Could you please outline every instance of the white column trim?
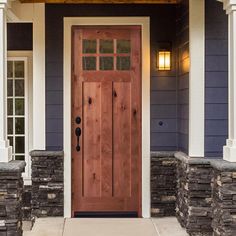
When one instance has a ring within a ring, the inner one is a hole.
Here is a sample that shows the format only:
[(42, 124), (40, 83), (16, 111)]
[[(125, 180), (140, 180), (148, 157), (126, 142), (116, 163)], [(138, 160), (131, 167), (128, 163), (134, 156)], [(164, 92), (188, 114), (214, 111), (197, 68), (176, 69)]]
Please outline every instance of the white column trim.
[(7, 72), (6, 66), (7, 58), (7, 43), (6, 38), (7, 34), (6, 29), (6, 5), (7, 1), (5, 0), (1, 0), (0, 3), (0, 162), (7, 162), (12, 159), (12, 149), (10, 145), (9, 147), (9, 142), (7, 139), (7, 115), (6, 117), (7, 107), (6, 97), (7, 85), (6, 80), (7, 76), (6, 72)]
[(205, 0), (189, 0), (189, 27), (190, 61), (189, 84), (189, 151), (188, 155), (191, 157), (204, 157), (205, 122)]
[(40, 4), (34, 4), (33, 7), (34, 14), (33, 15), (33, 149), (41, 150), (45, 150), (45, 131), (46, 133), (45, 126), (45, 100), (46, 102), (45, 95), (45, 37), (45, 4), (44, 3)]
[(236, 61), (236, 9), (236, 0), (223, 0), (224, 8), (225, 9), (227, 14), (228, 14), (228, 46), (229, 44), (228, 51), (228, 56), (229, 60), (228, 67), (228, 123), (229, 121), (228, 128), (228, 138), (226, 142), (226, 146), (223, 147), (223, 159), (232, 162), (236, 162), (236, 69), (235, 65)]
[(142, 215), (145, 219), (150, 217), (150, 21), (149, 17), (73, 17), (75, 18), (66, 17), (64, 20), (64, 93), (64, 112), (63, 110), (64, 118), (64, 217), (71, 217), (71, 29), (72, 25), (142, 25)]

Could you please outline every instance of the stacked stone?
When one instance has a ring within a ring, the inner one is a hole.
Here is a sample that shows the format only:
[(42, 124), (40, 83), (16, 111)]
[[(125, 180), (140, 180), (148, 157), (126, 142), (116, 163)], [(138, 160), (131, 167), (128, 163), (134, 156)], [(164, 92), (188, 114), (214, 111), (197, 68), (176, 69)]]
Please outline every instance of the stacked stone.
[(21, 174), (24, 170), (25, 162), (18, 161), (14, 161), (7, 163), (0, 163), (0, 236), (22, 236), (22, 216), (21, 211), (22, 203), (23, 181)]
[(176, 167), (177, 161), (174, 156), (174, 152), (152, 152), (151, 155), (151, 213), (153, 217), (174, 216), (175, 214), (176, 192)]
[(212, 168), (209, 160), (200, 158), (188, 158), (185, 154), (181, 153), (177, 153), (176, 156), (178, 160), (177, 171), (178, 184), (177, 185), (177, 201), (176, 214), (179, 221), (182, 226), (185, 227), (188, 233), (193, 236), (196, 235), (212, 235), (212, 229), (211, 225), (212, 219), (212, 210), (211, 206), (212, 202), (212, 190), (211, 186), (212, 182)]
[(186, 174), (187, 166), (186, 162), (178, 161), (177, 166), (177, 191), (176, 210), (176, 215), (178, 220), (182, 227), (186, 228), (188, 216), (188, 202), (187, 204), (188, 198), (188, 193), (185, 188), (186, 185), (187, 187), (187, 178)]
[(213, 218), (212, 225), (214, 232), (214, 236), (236, 236), (236, 163), (227, 163), (224, 161), (219, 161), (217, 162), (213, 162), (212, 164), (214, 168), (214, 173), (213, 196), (213, 205), (212, 203), (213, 211)]
[(63, 216), (64, 191), (64, 187), (63, 180), (64, 182), (63, 172), (63, 152), (43, 151), (33, 151), (30, 153), (32, 161), (32, 216), (40, 217), (55, 216)]
[(25, 185), (23, 190), (22, 199), (22, 214), (23, 220), (32, 220), (31, 217), (31, 200), (32, 190), (32, 186), (30, 185)]

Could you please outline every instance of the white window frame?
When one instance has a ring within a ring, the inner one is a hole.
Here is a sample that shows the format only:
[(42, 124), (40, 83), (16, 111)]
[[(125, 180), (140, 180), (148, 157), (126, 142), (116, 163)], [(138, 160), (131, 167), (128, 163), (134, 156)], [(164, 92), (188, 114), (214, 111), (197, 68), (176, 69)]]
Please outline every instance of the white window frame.
[(24, 61), (25, 63), (25, 78), (24, 76), (25, 84), (25, 93), (24, 97), (25, 101), (25, 116), (24, 114), (25, 120), (25, 160), (26, 164), (25, 171), (23, 174), (24, 184), (27, 185), (31, 185), (31, 159), (29, 154), (30, 150), (32, 150), (33, 143), (32, 142), (33, 133), (32, 124), (33, 124), (32, 119), (33, 115), (32, 117), (33, 112), (32, 107), (33, 98), (32, 93), (33, 80), (32, 71), (33, 59), (32, 61), (33, 56), (32, 51), (8, 51), (7, 54), (7, 60), (18, 61), (16, 60)]

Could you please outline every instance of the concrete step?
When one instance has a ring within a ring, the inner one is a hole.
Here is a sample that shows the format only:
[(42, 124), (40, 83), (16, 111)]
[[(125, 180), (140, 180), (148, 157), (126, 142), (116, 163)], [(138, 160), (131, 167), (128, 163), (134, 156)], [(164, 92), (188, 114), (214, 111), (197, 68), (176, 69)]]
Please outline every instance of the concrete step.
[(107, 218), (103, 219), (101, 218), (95, 219), (89, 218), (75, 218), (71, 219), (57, 218), (42, 218), (36, 219), (33, 229), (30, 231), (24, 231), (23, 236), (173, 236), (186, 236), (188, 235), (184, 229), (180, 225), (175, 217), (166, 217), (164, 218), (159, 218), (145, 219), (137, 218), (121, 219)]

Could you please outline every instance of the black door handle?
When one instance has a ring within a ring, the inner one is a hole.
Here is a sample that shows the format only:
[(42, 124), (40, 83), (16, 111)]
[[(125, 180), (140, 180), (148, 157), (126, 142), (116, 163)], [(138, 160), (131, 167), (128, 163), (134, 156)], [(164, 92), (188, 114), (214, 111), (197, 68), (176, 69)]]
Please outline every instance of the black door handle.
[(75, 131), (75, 133), (77, 137), (81, 135), (81, 130), (78, 126)]
[(81, 135), (81, 130), (78, 126), (75, 131), (75, 135), (77, 136), (77, 144), (76, 149), (79, 153), (80, 150), (79, 139)]

